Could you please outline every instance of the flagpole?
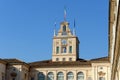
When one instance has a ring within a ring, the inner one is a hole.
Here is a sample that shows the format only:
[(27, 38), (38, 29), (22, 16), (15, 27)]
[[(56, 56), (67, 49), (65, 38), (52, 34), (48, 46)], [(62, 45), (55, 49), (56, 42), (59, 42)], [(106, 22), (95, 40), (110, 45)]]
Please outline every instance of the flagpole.
[(66, 7), (64, 7), (64, 21), (66, 21)]
[(55, 20), (54, 27), (54, 36), (56, 36), (56, 22)]
[(74, 20), (74, 24), (73, 33), (74, 37), (76, 34), (75, 28), (76, 24), (75, 23), (75, 18)]

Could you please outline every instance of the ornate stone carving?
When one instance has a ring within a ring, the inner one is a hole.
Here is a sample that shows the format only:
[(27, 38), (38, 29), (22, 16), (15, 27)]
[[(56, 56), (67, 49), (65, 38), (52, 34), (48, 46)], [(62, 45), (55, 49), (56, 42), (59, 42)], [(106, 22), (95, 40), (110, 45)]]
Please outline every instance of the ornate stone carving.
[(105, 73), (101, 71), (97, 73), (100, 75), (98, 76), (103, 76), (107, 73)]

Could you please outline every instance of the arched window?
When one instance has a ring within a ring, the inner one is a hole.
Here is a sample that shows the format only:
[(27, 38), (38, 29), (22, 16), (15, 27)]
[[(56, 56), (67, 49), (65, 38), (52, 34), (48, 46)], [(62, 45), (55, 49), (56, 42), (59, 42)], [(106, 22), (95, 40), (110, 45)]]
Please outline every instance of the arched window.
[(66, 53), (67, 52), (66, 47), (65, 45), (63, 48), (62, 46), (62, 53)]
[(69, 58), (69, 61), (72, 61), (72, 58)]
[(53, 72), (49, 72), (47, 76), (47, 80), (54, 80), (54, 77)]
[(56, 50), (57, 55), (59, 52), (59, 47), (57, 45)]
[(59, 72), (57, 75), (57, 80), (64, 80), (64, 76), (63, 72)]
[(45, 75), (41, 72), (39, 73), (38, 74), (38, 80), (45, 80)]
[(77, 80), (84, 80), (84, 76), (83, 72), (79, 72), (77, 75)]
[(59, 61), (59, 58), (56, 58), (56, 61)]
[(66, 32), (66, 26), (64, 24), (63, 28), (63, 32)]
[(63, 58), (63, 61), (66, 61), (66, 58)]
[(72, 46), (69, 46), (69, 53), (72, 53)]
[(66, 26), (64, 24), (63, 29), (62, 35), (67, 35), (66, 30)]
[(67, 80), (74, 80), (74, 76), (72, 72), (69, 72), (67, 75)]

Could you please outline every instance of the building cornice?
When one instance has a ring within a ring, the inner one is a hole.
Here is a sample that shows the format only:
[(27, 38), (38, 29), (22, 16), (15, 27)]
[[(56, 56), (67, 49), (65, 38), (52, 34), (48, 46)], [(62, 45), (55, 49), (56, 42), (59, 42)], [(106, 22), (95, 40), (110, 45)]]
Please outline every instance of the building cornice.
[(0, 63), (5, 64), (6, 66), (7, 62), (1, 59), (0, 58)]

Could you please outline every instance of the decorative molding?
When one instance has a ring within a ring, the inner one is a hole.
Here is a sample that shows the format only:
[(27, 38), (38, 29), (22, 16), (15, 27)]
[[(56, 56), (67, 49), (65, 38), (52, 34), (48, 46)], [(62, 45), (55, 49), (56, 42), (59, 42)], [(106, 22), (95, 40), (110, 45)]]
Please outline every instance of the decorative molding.
[(105, 76), (106, 73), (105, 73), (101, 71), (97, 73), (100, 75), (98, 76)]

